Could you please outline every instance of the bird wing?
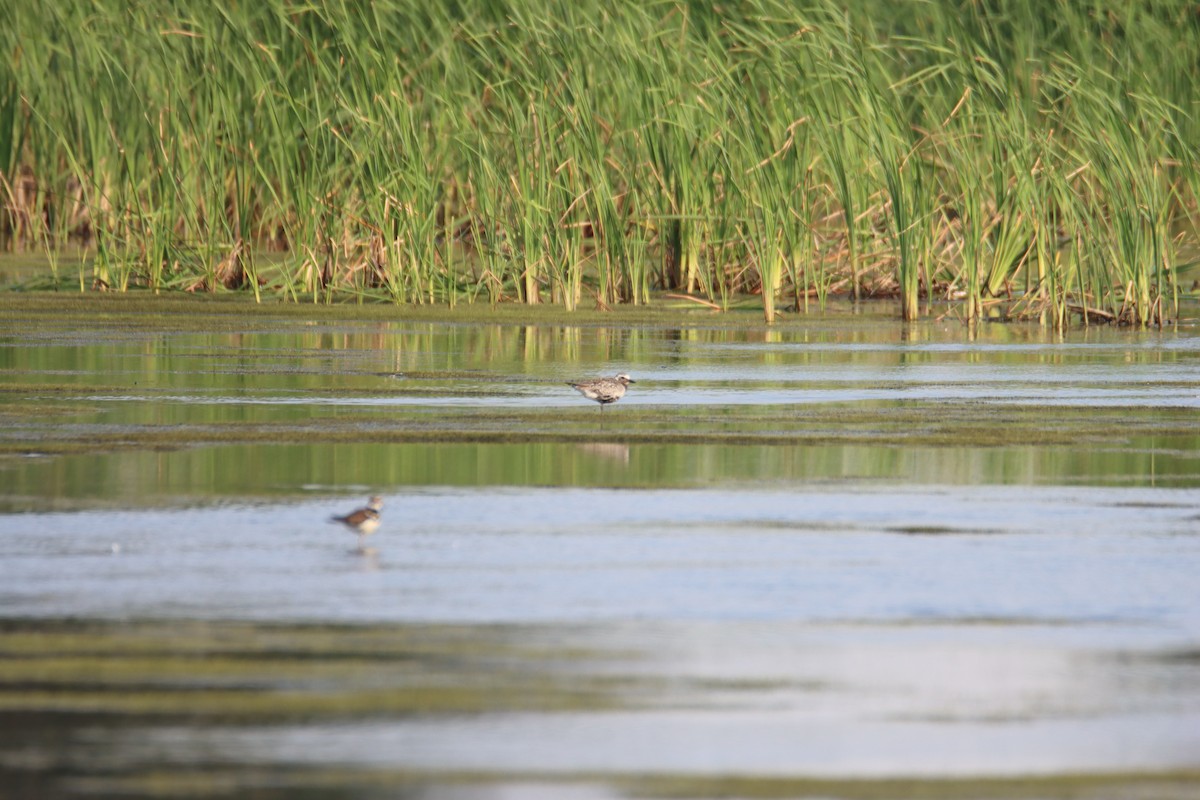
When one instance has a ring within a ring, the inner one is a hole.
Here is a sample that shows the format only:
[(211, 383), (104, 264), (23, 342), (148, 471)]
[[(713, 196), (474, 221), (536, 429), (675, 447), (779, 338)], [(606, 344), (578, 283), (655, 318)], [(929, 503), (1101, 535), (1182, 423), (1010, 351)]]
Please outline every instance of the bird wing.
[(623, 396), (623, 392), (618, 388), (605, 385), (591, 388), (596, 399), (602, 402), (614, 402)]

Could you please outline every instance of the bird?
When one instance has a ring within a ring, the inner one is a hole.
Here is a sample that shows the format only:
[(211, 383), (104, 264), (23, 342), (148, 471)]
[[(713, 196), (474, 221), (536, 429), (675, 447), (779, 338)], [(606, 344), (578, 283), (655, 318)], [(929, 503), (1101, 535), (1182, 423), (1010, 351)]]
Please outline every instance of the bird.
[(366, 506), (355, 510), (345, 515), (334, 515), (329, 518), (329, 523), (340, 523), (358, 534), (360, 541), (376, 531), (380, 523), (380, 514), (383, 503), (381, 496), (372, 496)]
[(619, 400), (625, 395), (628, 385), (636, 383), (628, 374), (621, 373), (611, 378), (601, 378), (577, 382), (568, 382), (567, 384), (578, 391), (585, 397), (599, 403), (602, 412), (604, 405), (614, 403)]

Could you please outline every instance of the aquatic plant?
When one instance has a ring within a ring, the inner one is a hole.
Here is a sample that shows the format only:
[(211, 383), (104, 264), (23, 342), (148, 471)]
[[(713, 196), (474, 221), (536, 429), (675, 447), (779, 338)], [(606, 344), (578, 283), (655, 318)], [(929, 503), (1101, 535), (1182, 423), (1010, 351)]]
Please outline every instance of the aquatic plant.
[(315, 302), (382, 300), (400, 303), (555, 302), (568, 308), (648, 303), (656, 290), (726, 308), (737, 294), (759, 293), (768, 321), (789, 293), (798, 311), (834, 292), (898, 298), (906, 319), (920, 315), (920, 301), (948, 303), (970, 321), (994, 314), (1029, 317), (1057, 326), (1100, 320), (1156, 325), (1177, 316), (1182, 266), (1200, 243), (1196, 211), (1200, 22), (1190, 5), (1169, 0), (1035, 3), (1024, 0), (934, 0), (900, 3), (754, 0), (726, 7), (672, 0), (648, 2), (531, 0), (434, 6), (409, 0), (332, 4), (272, 0), (234, 7), (68, 0), (53, 4), (5, 4), (0, 18), (0, 245), (44, 250), (55, 265), (51, 284), (65, 287), (64, 255), (77, 252), (75, 284), (82, 290), (244, 291)]

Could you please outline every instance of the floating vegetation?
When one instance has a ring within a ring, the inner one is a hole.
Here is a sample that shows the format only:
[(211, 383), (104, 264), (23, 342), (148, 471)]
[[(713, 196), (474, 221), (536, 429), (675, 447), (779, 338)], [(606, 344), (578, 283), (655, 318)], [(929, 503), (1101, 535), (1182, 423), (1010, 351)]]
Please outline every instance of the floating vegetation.
[(768, 323), (782, 310), (822, 307), (830, 295), (898, 297), (907, 320), (927, 312), (921, 306), (947, 300), (962, 318), (1021, 317), (1060, 327), (1079, 321), (1156, 325), (1177, 316), (1182, 273), (1197, 250), (1196, 166), (1199, 24), (1192, 5), (1173, 1), (1034, 4), (1017, 0), (879, 4), (759, 0), (731, 5), (530, 0), (467, 6), (394, 0), (332, 7), (275, 0), (233, 7), (71, 2), (8, 5), (0, 14), (0, 236), (9, 248), (41, 249), (50, 260), (50, 276), (34, 286), (121, 291), (241, 292), (296, 301), (372, 300), (414, 304), (555, 303), (572, 310), (646, 304), (657, 290), (711, 309), (757, 294)]
[(633, 676), (577, 675), (570, 668), (585, 661), (579, 650), (528, 645), (501, 629), (478, 626), (358, 626), (142, 621), (125, 624), (63, 620), (5, 620), (0, 623), (0, 718), (20, 712), (138, 715), (240, 722), (260, 722), (299, 718), (505, 711), (558, 711), (622, 707), (621, 692), (638, 686)]
[[(188, 745), (185, 730), (201, 741), (240, 737), (246, 741), (291, 734), (316, 736), (354, 725), (385, 733), (390, 722), (476, 719), (528, 713), (567, 717), (662, 708), (665, 695), (693, 710), (696, 697), (789, 690), (820, 693), (830, 689), (825, 684), (737, 678), (662, 678), (633, 654), (559, 643), (566, 632), (552, 627), (477, 625), (355, 625), (128, 619), (116, 621), (51, 618), (0, 622), (0, 750), (0, 782), (43, 796), (168, 797), (246, 795), (268, 798), (378, 797), (411, 787), (424, 793), (537, 785), (569, 795), (656, 798), (911, 798), (915, 800), (1069, 798), (1088, 800), (1116, 797), (1200, 798), (1195, 770), (1141, 771), (1100, 770), (1026, 776), (830, 777), (649, 771), (444, 767), (367, 762), (345, 764), (320, 756), (308, 762), (258, 756), (243, 762), (213, 750)], [(66, 750), (64, 742), (93, 755), (102, 741), (125, 756), (100, 766)], [(187, 761), (170, 760), (172, 746), (189, 748)]]

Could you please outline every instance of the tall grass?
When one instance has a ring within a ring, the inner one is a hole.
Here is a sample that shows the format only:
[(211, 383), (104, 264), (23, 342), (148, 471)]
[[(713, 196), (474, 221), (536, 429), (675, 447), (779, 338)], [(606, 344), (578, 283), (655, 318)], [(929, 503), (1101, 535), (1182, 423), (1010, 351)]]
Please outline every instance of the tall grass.
[(1177, 0), (911, 0), (884, 6), (864, 0), (750, 0), (730, 6), (670, 0), (533, 0), (439, 5), (410, 1), (205, 4), (65, 0), (0, 6), (0, 244), (61, 254), (69, 243), (87, 245), (75, 283), (84, 290), (241, 291), (315, 302), (380, 300), (401, 303), (515, 302), (605, 306), (646, 303), (660, 291), (727, 308), (740, 295), (759, 294), (766, 320), (834, 294), (896, 298), (905, 319), (947, 308), (969, 321), (997, 315), (1030, 317), (1053, 325), (1116, 320), (1137, 325), (1160, 324), (1178, 315), (1180, 266), (1198, 246), (1200, 16)]

